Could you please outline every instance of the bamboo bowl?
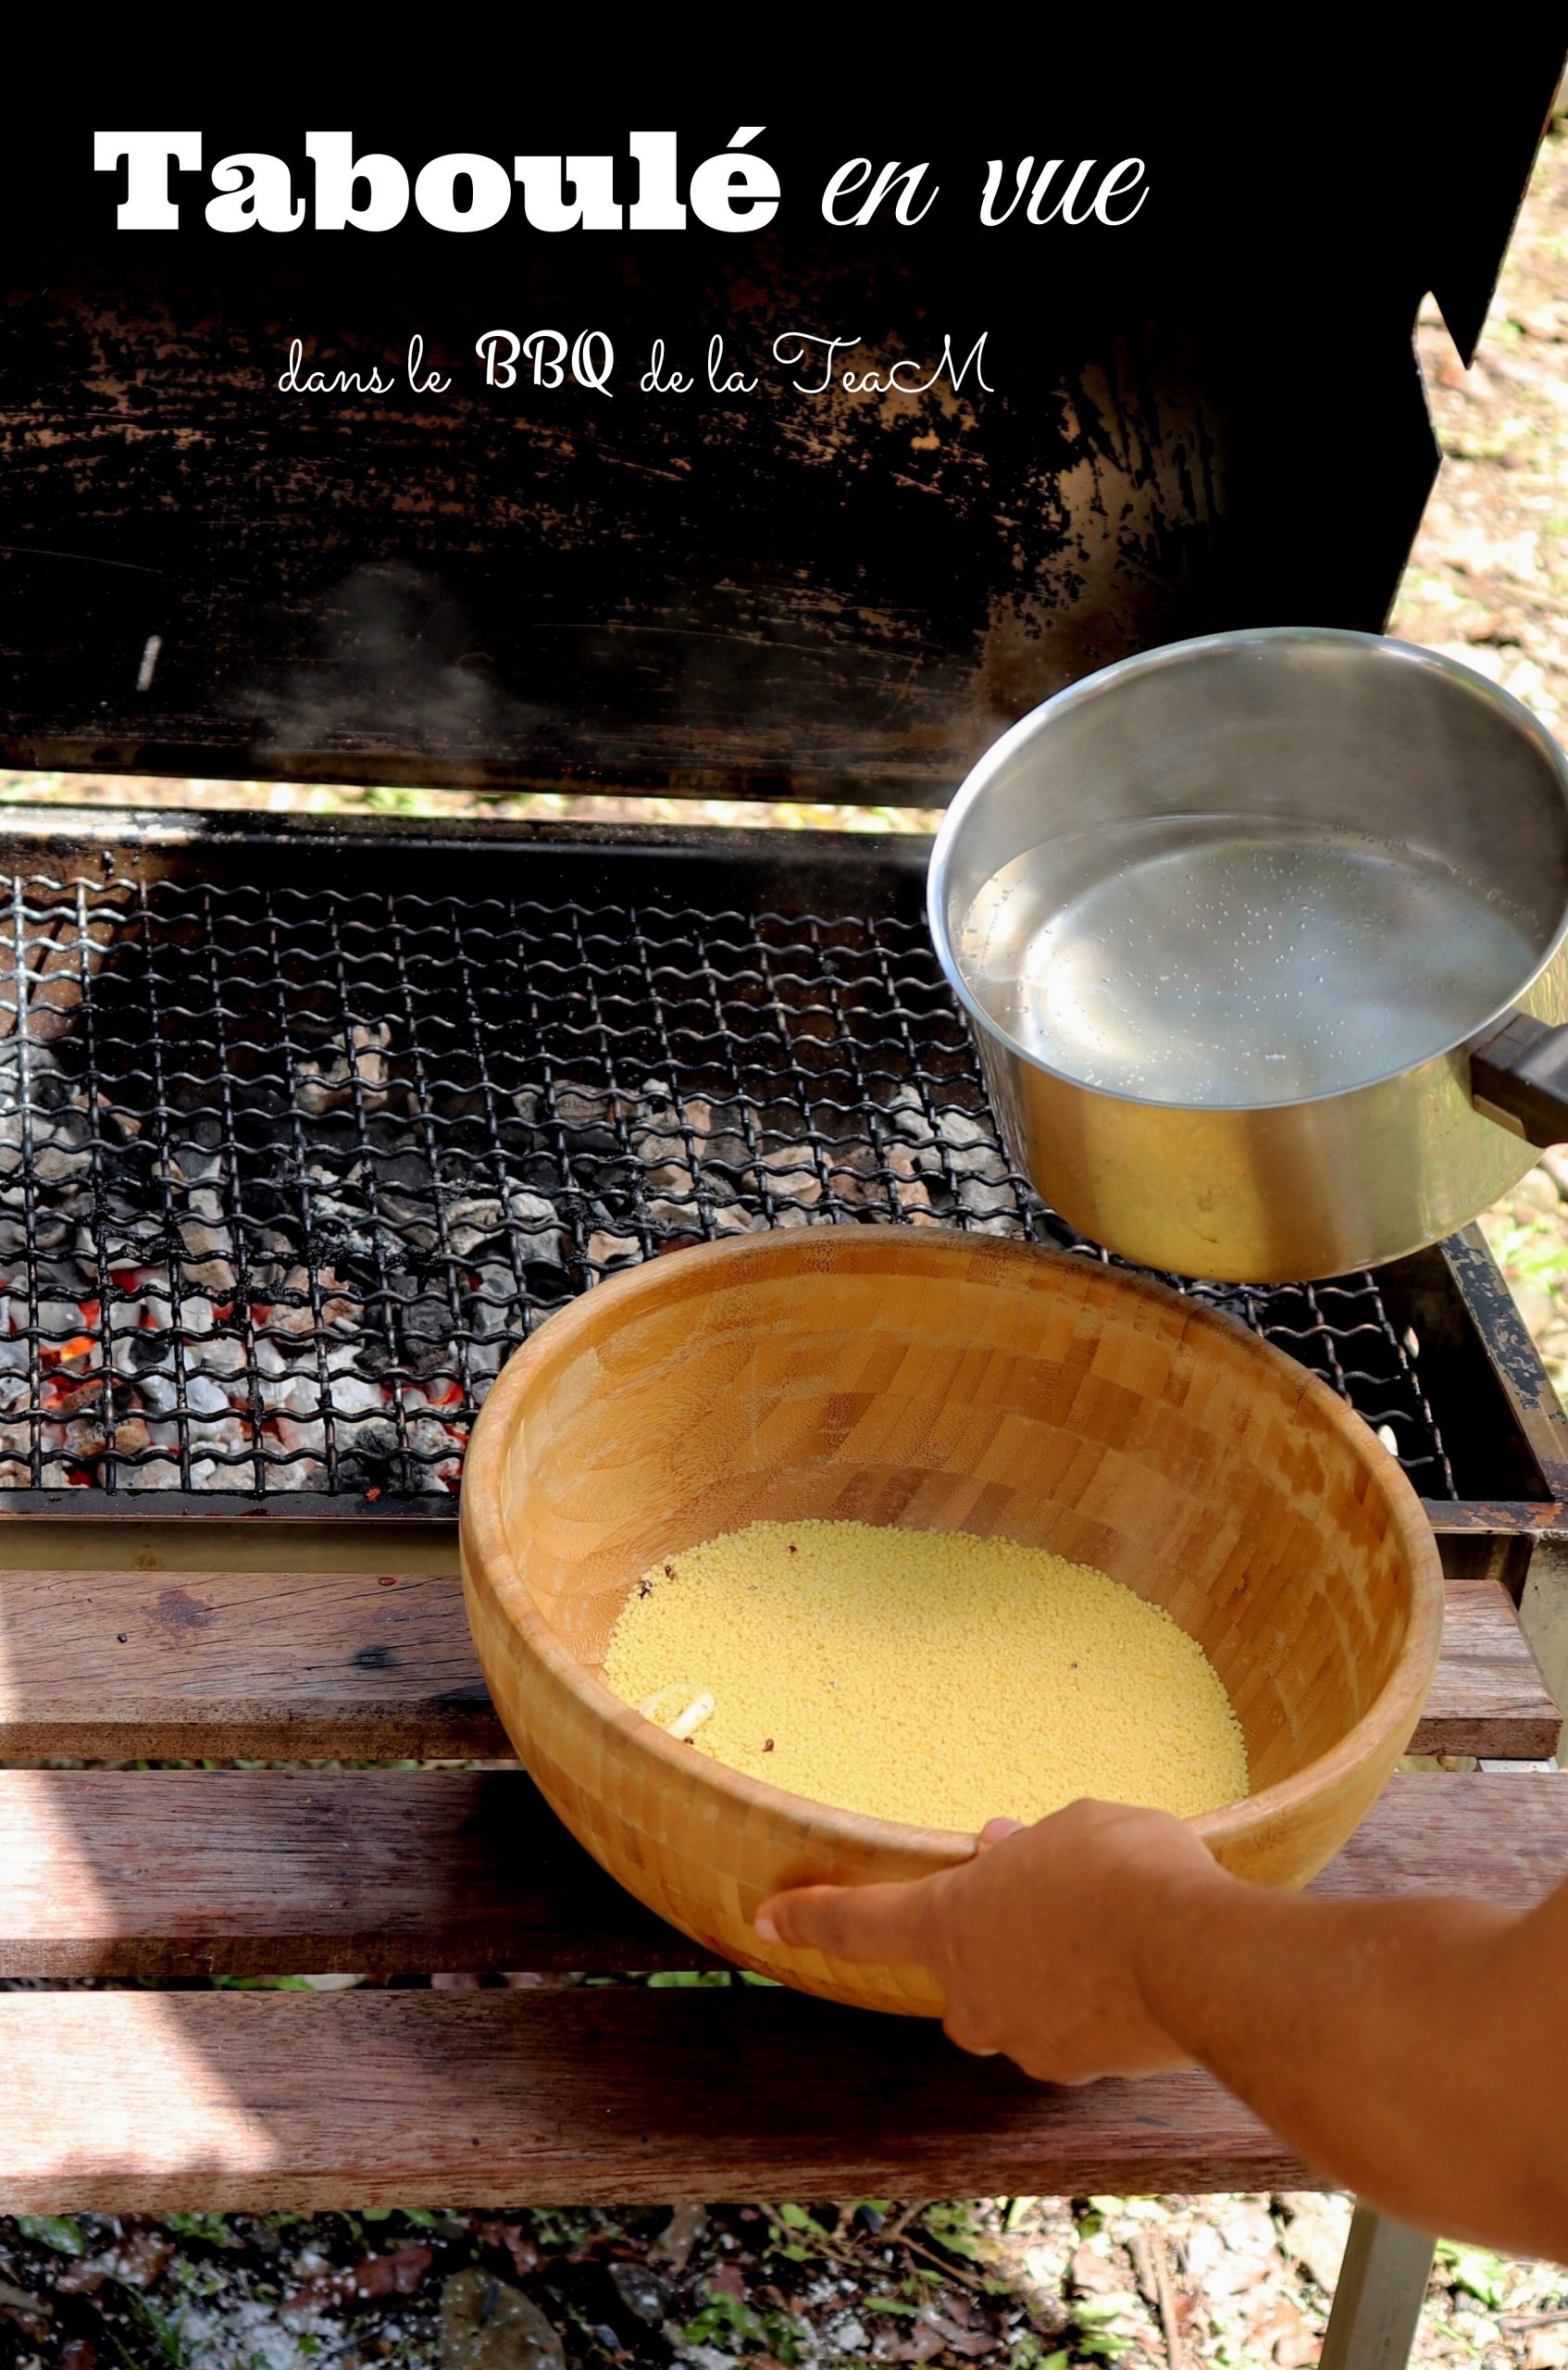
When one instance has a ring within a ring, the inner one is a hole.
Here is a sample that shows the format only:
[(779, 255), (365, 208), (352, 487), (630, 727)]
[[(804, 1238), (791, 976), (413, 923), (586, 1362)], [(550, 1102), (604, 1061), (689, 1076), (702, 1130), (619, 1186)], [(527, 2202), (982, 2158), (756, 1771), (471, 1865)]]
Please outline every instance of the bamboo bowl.
[(1376, 1798), (1412, 1732), (1439, 1654), (1443, 1587), (1434, 1539), (1409, 1482), (1363, 1423), (1325, 1385), (1229, 1318), (1086, 1258), (927, 1228), (852, 1226), (753, 1234), (659, 1259), (603, 1285), (554, 1316), (504, 1368), (478, 1421), (462, 1485), (462, 1556), (468, 1615), (491, 1691), (518, 1754), (564, 1823), (622, 1885), (696, 1941), (740, 1965), (833, 1999), (910, 2014), (940, 2013), (936, 1988), (913, 1967), (862, 1967), (760, 1945), (749, 1921), (768, 1892), (802, 1881), (854, 1882), (920, 1875), (968, 1857), (975, 1840), (824, 1807), (725, 1768), (618, 1703), (598, 1674), (624, 1596), (651, 1563), (754, 1519), (840, 1518), (1006, 1536), (1096, 1566), (1165, 1608), (1201, 1641), (1230, 1693), (1247, 1739), (1255, 1792), (1193, 1823), (1221, 1863), (1247, 1878), (1301, 1886), (1338, 1851)]

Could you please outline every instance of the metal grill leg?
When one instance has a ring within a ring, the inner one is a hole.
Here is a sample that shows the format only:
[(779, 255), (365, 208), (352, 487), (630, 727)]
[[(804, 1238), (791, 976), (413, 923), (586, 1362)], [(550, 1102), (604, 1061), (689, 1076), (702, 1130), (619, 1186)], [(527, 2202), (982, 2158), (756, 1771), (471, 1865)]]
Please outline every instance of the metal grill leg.
[(1520, 1620), (1551, 1692), (1560, 1708), (1568, 1703), (1568, 1546), (1559, 1540), (1535, 1541), (1520, 1605)]
[(1405, 2370), (1426, 2290), (1436, 2242), (1432, 2239), (1357, 2203), (1320, 2361), (1320, 2370)]

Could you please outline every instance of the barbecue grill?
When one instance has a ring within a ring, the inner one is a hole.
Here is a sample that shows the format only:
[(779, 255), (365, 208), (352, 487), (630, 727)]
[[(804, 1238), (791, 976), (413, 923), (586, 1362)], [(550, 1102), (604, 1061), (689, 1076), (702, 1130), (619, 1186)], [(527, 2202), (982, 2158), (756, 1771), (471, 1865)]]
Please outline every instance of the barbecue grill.
[[(0, 1482), (6, 1512), (451, 1518), (468, 1427), (505, 1354), (570, 1295), (635, 1261), (760, 1225), (944, 1223), (1104, 1256), (1042, 1204), (1009, 1164), (983, 1090), (971, 1038), (939, 971), (920, 912), (925, 845), (908, 837), (665, 830), (652, 847), (623, 829), (312, 823), (47, 809), (0, 842), (10, 888), (0, 1061)], [(1466, 1570), (1482, 1555), (1520, 1581), (1530, 1540), (1551, 1533), (1568, 1478), (1568, 1432), (1485, 1248), (1470, 1235), (1376, 1273), (1271, 1290), (1170, 1279), (1254, 1328), (1327, 1379), (1398, 1455)]]

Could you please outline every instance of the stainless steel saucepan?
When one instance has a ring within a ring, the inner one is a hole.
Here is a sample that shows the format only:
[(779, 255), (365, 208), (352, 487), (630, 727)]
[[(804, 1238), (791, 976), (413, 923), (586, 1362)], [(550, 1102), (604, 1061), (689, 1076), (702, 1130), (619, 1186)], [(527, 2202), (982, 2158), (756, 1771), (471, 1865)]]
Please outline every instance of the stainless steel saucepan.
[(1112, 666), (1047, 701), (997, 742), (965, 780), (936, 840), (929, 879), (929, 915), (940, 957), (968, 1014), (1012, 1152), (1041, 1193), (1077, 1228), (1130, 1258), (1178, 1273), (1260, 1282), (1329, 1277), (1394, 1257), (1444, 1236), (1505, 1191), (1532, 1163), (1532, 1147), (1568, 1138), (1568, 773), (1562, 750), (1524, 706), (1480, 676), (1433, 653), (1377, 637), (1323, 629), (1240, 631), (1170, 645)]

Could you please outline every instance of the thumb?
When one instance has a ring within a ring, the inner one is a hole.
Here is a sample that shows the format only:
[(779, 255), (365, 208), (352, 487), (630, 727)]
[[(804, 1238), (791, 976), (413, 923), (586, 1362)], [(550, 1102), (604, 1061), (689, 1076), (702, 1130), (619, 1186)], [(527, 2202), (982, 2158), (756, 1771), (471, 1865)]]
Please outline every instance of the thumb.
[(983, 1852), (1016, 1834), (1024, 1831), (1024, 1823), (1007, 1816), (999, 1816), (989, 1820), (981, 1830), (977, 1840), (978, 1850)]
[(937, 1878), (848, 1887), (817, 1886), (801, 1888), (775, 1894), (760, 1905), (753, 1924), (764, 1942), (778, 1942), (790, 1948), (815, 1950), (849, 1962), (884, 1964), (926, 1963), (931, 1925), (929, 1887)]

